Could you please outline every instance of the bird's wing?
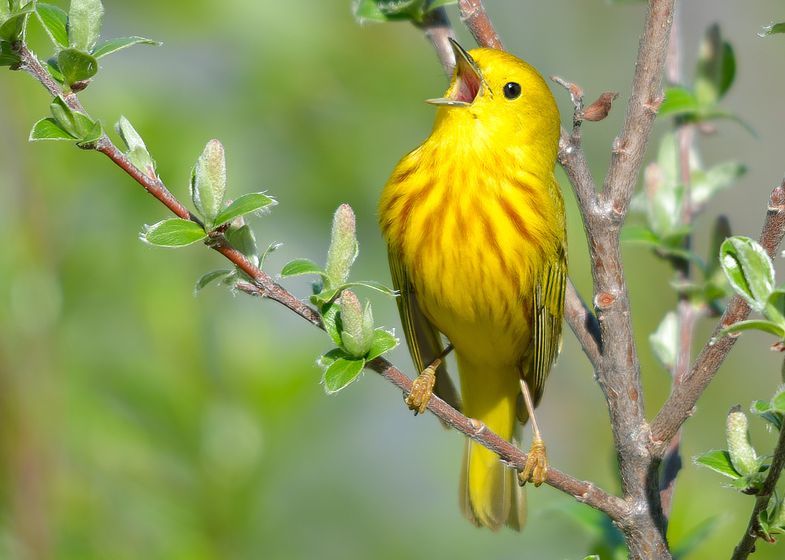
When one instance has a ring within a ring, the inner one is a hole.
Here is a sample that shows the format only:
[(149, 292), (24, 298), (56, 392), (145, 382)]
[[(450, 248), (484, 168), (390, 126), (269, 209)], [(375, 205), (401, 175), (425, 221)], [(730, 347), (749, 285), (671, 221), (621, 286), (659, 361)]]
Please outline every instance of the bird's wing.
[[(394, 288), (400, 292), (397, 302), (404, 332), (408, 347), (418, 373), (422, 372), (431, 362), (441, 355), (444, 348), (439, 332), (433, 324), (426, 318), (417, 301), (416, 295), (403, 262), (394, 251), (390, 250), (388, 254), (391, 273)], [(444, 361), (437, 370), (434, 393), (457, 410), (461, 409), (460, 398), (447, 372)]]
[(566, 253), (564, 245), (560, 245), (555, 259), (544, 268), (540, 281), (536, 284), (532, 300), (532, 342), (527, 357), (529, 362), (524, 369), (525, 379), (529, 384), (535, 407), (542, 395), (546, 379), (560, 351), (562, 338), (562, 324), (567, 274)]

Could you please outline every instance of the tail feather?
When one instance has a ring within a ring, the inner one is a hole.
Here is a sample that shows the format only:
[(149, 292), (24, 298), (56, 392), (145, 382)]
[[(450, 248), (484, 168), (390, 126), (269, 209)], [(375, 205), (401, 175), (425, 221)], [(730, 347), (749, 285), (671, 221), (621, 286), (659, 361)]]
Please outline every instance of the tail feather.
[(518, 484), (516, 472), (501, 463), (498, 456), (478, 443), (468, 440), (465, 448), (460, 485), (460, 506), (466, 518), (478, 527), (486, 527), (496, 531), (505, 525), (519, 532), (525, 525), (527, 517), (527, 503), (525, 489)]
[[(516, 471), (502, 464), (498, 455), (472, 440), (468, 440), (465, 448), (460, 487), (460, 505), (465, 516), (475, 525), (489, 528), (495, 531), (505, 525), (520, 531), (526, 522), (526, 500), (524, 489), (519, 486)], [(465, 362), (459, 354), (458, 359), (465, 414), (485, 424), (488, 428), (507, 440), (512, 439), (516, 422), (516, 407), (519, 391), (518, 374), (514, 368), (508, 369), (476, 366)]]

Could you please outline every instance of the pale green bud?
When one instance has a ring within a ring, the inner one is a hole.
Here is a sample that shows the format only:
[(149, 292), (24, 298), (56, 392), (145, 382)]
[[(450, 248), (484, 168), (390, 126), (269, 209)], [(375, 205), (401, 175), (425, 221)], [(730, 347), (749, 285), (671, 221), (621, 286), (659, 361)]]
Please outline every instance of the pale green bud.
[(748, 427), (748, 420), (745, 414), (741, 410), (740, 406), (733, 407), (727, 417), (726, 428), (728, 449), (732, 465), (741, 475), (749, 475), (758, 471), (759, 465), (757, 454), (750, 442)]
[(366, 302), (365, 308), (363, 309), (357, 296), (351, 290), (344, 290), (340, 297), (342, 329), (341, 338), (344, 349), (353, 356), (358, 358), (366, 355), (370, 349), (374, 336), (374, 329), (373, 318), (370, 303)]
[(355, 215), (351, 207), (347, 204), (341, 204), (335, 213), (333, 221), (330, 246), (328, 251), (325, 271), (327, 275), (327, 283), (329, 288), (337, 288), (346, 282), (349, 276), (350, 269), (358, 253), (358, 246), (356, 235)]
[(217, 140), (210, 140), (198, 160), (192, 172), (191, 183), (191, 194), (193, 202), (199, 212), (205, 219), (209, 227), (222, 209), (226, 187), (226, 167), (224, 149), (221, 143)]
[(126, 155), (133, 165), (150, 177), (156, 177), (155, 167), (155, 163), (148, 151), (144, 141), (128, 120), (122, 115), (116, 126), (116, 130), (126, 146)]

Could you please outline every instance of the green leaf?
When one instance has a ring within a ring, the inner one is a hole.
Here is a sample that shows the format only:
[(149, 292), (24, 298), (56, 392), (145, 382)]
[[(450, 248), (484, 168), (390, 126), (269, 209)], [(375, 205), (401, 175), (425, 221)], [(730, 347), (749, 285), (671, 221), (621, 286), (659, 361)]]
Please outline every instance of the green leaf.
[(259, 265), (258, 265), (260, 269), (263, 267), (268, 256), (280, 248), (284, 244), (275, 242), (270, 244), (264, 252), (260, 255), (259, 260)]
[(356, 359), (339, 358), (332, 362), (324, 373), (322, 381), (327, 394), (333, 394), (343, 389), (358, 378), (365, 365), (365, 359)]
[(56, 47), (68, 47), (68, 39), (67, 22), (68, 14), (58, 6), (40, 2), (36, 4), (36, 14), (44, 29)]
[(697, 113), (700, 108), (700, 104), (692, 91), (686, 88), (676, 86), (667, 88), (666, 87), (664, 99), (658, 110), (658, 116), (664, 116), (668, 115), (675, 116)]
[(766, 305), (763, 311), (764, 316), (769, 320), (785, 327), (785, 289), (780, 288), (774, 290), (769, 297)]
[(732, 334), (750, 330), (758, 330), (772, 334), (780, 338), (785, 338), (785, 329), (780, 325), (771, 321), (763, 320), (745, 320), (733, 324), (723, 329), (722, 334)]
[(459, 0), (433, 0), (425, 6), (425, 13), (435, 10), (435, 9), (449, 5), (457, 4)]
[(340, 318), (340, 306), (333, 302), (320, 307), (320, 311), (322, 318), (323, 325), (326, 331), (336, 345), (341, 345), (341, 336), (339, 324)]
[(11, 11), (10, 6), (8, 0), (0, 0), (0, 23), (4, 22), (10, 15)]
[(726, 94), (733, 82), (735, 75), (735, 57), (731, 45), (723, 39), (718, 24), (713, 24), (707, 31), (700, 47), (695, 79), (695, 96), (701, 106), (712, 106)]
[(258, 249), (255, 236), (252, 230), (246, 223), (239, 227), (230, 227), (225, 234), (227, 241), (249, 259), (256, 265), (259, 259), (258, 253)]
[(121, 116), (115, 127), (116, 130), (126, 147), (126, 155), (133, 165), (147, 175), (152, 177), (156, 177), (156, 165), (141, 137), (125, 116)]
[(214, 221), (222, 209), (226, 188), (226, 165), (224, 149), (221, 143), (214, 139), (208, 142), (193, 169), (191, 179), (191, 195), (195, 206), (206, 222), (207, 227), (212, 229)]
[(762, 28), (761, 32), (757, 33), (759, 37), (764, 37), (769, 36), (775, 34), (781, 34), (785, 33), (785, 22), (781, 22), (779, 23), (771, 24)]
[(286, 264), (281, 271), (281, 277), (289, 277), (310, 274), (316, 274), (324, 277), (327, 274), (315, 263), (308, 259), (295, 259)]
[(394, 334), (383, 329), (379, 328), (374, 331), (374, 337), (366, 357), (368, 361), (372, 360), (395, 348), (399, 342)]
[(747, 169), (745, 165), (733, 161), (722, 163), (713, 167), (707, 171), (696, 170), (691, 173), (691, 197), (693, 208), (699, 208), (705, 205), (714, 194), (731, 186), (742, 176), (746, 173)]
[(100, 35), (101, 28), (104, 9), (101, 0), (71, 0), (68, 15), (67, 25), (69, 45), (74, 48), (82, 51), (89, 52), (93, 49)]
[(78, 82), (84, 82), (95, 76), (98, 70), (98, 63), (95, 57), (85, 52), (72, 48), (61, 50), (57, 56), (58, 69), (62, 72), (66, 84), (70, 86)]
[(152, 245), (163, 247), (180, 247), (190, 245), (207, 237), (207, 234), (201, 226), (193, 221), (176, 218), (166, 219), (151, 226), (146, 226), (140, 237), (141, 240)]
[(720, 251), (720, 263), (731, 285), (736, 292), (749, 303), (752, 308), (758, 311), (763, 310), (770, 295), (774, 288), (774, 270), (771, 260), (763, 248), (755, 241), (747, 237), (735, 236), (727, 239), (722, 243)]
[(77, 139), (60, 126), (56, 120), (52, 118), (46, 118), (40, 120), (34, 125), (29, 137), (29, 141), (58, 140), (73, 141)]
[(343, 284), (340, 288), (341, 291), (346, 288), (355, 287), (365, 287), (379, 292), (386, 295), (394, 297), (398, 295), (398, 292), (388, 287), (382, 283), (374, 281), (356, 281)]
[(224, 278), (234, 273), (232, 270), (222, 269), (224, 270), (216, 270), (206, 273), (199, 278), (195, 284), (194, 293), (196, 295), (204, 288), (208, 285), (213, 282)]
[(703, 466), (732, 479), (737, 479), (742, 476), (737, 472), (733, 466), (728, 452), (724, 450), (712, 450), (694, 458), (695, 464)]
[(778, 388), (778, 390), (772, 398), (770, 402), (770, 410), (781, 414), (785, 414), (785, 386)]
[(259, 211), (269, 206), (277, 204), (275, 200), (260, 192), (258, 193), (250, 193), (243, 195), (234, 201), (217, 215), (214, 222), (215, 227), (219, 226), (236, 218), (248, 214)]
[(673, 369), (675, 365), (678, 340), (678, 320), (675, 312), (669, 311), (665, 316), (655, 332), (650, 335), (649, 340), (655, 355), (662, 365), (669, 371)]
[[(21, 60), (17, 54), (12, 50), (11, 44), (6, 41), (0, 41), (0, 67), (5, 66), (13, 66), (19, 64)], [(0, 4), (2, 1), (0, 0)]]
[(411, 20), (416, 22), (420, 22), (424, 15), (425, 0), (354, 0), (353, 5), (353, 13), (358, 22), (363, 23), (367, 21), (382, 22), (390, 21)]
[(758, 415), (777, 429), (778, 431), (782, 429), (783, 423), (783, 415), (785, 412), (781, 413), (775, 410), (772, 410), (771, 402), (757, 400), (752, 403), (750, 410), (751, 413)]
[(163, 43), (153, 40), (137, 36), (133, 36), (131, 37), (126, 37), (116, 38), (104, 41), (95, 46), (91, 54), (97, 59), (130, 47), (136, 45), (141, 44), (148, 45), (159, 46)]
[(87, 131), (83, 133), (81, 139), (77, 142), (77, 146), (84, 149), (90, 149), (94, 148), (94, 143), (103, 136), (104, 132), (100, 122), (95, 122)]
[(31, 4), (18, 11), (16, 11), (0, 25), (0, 40), (8, 41), (12, 43), (24, 37), (26, 26), (29, 16), (35, 10)]
[(637, 224), (626, 224), (621, 231), (621, 241), (627, 243), (636, 243), (654, 246), (659, 246), (662, 240), (652, 231), (647, 227)]
[(58, 125), (63, 129), (76, 138), (80, 137), (77, 127), (75, 112), (65, 103), (64, 98), (57, 96), (50, 105), (50, 111)]

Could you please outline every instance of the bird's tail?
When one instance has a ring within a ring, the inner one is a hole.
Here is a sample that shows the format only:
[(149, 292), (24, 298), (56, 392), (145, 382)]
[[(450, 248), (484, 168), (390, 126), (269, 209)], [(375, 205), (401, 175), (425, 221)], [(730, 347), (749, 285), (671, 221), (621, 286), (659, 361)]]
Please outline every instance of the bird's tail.
[[(523, 488), (519, 486), (516, 471), (502, 464), (497, 454), (471, 440), (466, 441), (460, 487), (460, 502), (463, 513), (474, 525), (487, 527), (494, 531), (505, 525), (520, 531), (526, 523), (526, 496)], [(461, 381), (464, 413), (469, 417), (484, 423), (488, 428), (508, 441), (512, 439), (516, 423), (516, 406), (519, 392), (518, 373), (514, 369), (497, 371), (493, 368), (479, 367), (466, 363), (458, 357)]]

